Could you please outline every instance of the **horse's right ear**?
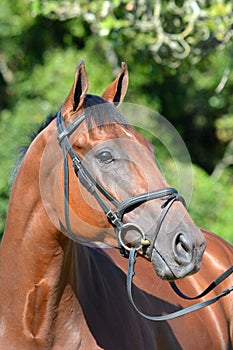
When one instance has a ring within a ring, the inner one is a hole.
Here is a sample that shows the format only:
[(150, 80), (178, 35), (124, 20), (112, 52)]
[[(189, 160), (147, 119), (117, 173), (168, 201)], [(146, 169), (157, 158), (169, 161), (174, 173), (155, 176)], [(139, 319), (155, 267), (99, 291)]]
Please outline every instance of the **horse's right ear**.
[(105, 99), (109, 102), (113, 103), (115, 106), (119, 106), (123, 100), (126, 94), (128, 86), (128, 70), (126, 62), (122, 62), (122, 67), (120, 72), (117, 77), (114, 81), (104, 92), (102, 96)]
[(88, 81), (84, 63), (85, 62), (81, 60), (78, 65), (76, 69), (75, 75), (74, 82), (68, 95), (63, 105), (62, 109), (62, 113), (63, 117), (69, 116), (71, 113), (79, 110), (83, 107), (84, 99), (86, 95), (88, 88)]

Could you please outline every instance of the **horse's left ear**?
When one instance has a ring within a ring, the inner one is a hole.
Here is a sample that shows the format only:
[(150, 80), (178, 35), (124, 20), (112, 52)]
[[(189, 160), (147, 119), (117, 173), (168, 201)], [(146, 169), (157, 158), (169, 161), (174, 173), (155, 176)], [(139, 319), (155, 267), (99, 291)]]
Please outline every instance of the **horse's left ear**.
[(122, 62), (122, 67), (120, 72), (117, 77), (114, 81), (104, 92), (102, 96), (105, 99), (109, 102), (113, 103), (115, 106), (119, 106), (123, 100), (126, 94), (128, 86), (128, 70), (126, 62)]
[(75, 111), (79, 110), (83, 107), (84, 99), (86, 95), (88, 88), (88, 81), (84, 63), (85, 62), (81, 60), (78, 65), (76, 69), (74, 80), (74, 82), (68, 95), (63, 105), (62, 109), (62, 113), (64, 117)]

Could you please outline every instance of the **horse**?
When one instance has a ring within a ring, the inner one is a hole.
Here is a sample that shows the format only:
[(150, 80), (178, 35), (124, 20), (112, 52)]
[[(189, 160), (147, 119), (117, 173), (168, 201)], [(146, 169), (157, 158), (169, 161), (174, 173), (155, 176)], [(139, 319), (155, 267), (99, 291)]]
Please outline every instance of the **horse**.
[[(199, 229), (192, 220), (186, 209), (184, 200), (175, 189), (170, 188), (157, 165), (152, 145), (126, 122), (118, 107), (125, 97), (128, 85), (128, 66), (123, 62), (120, 73), (101, 96), (88, 94), (88, 81), (84, 62), (80, 61), (76, 69), (73, 83), (62, 107), (41, 129), (21, 157), (16, 170), (11, 192), (5, 229), (0, 249), (0, 349), (13, 350), (60, 350), (86, 350), (201, 349), (232, 350), (233, 324), (233, 314), (232, 299), (229, 294), (218, 300), (215, 304), (170, 320), (155, 322), (139, 314), (130, 303), (127, 293), (126, 278), (130, 256), (133, 251), (135, 273), (132, 291), (135, 305), (146, 314), (164, 315), (176, 312), (190, 306), (191, 301), (183, 299), (173, 291), (168, 282), (177, 280), (177, 286), (190, 295), (198, 294), (214, 279), (231, 265), (233, 260), (233, 250), (231, 245), (208, 231)], [(210, 292), (212, 297), (228, 287), (232, 279), (230, 275)]]

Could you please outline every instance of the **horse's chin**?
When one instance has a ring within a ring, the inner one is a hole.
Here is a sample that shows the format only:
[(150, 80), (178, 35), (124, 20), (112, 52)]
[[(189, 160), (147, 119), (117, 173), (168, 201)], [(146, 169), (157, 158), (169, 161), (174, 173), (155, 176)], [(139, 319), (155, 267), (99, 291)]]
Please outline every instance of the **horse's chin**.
[(189, 275), (193, 274), (199, 270), (199, 269), (196, 265), (195, 269), (192, 264), (186, 266), (178, 265), (177, 266), (176, 262), (167, 263), (165, 260), (158, 251), (154, 248), (152, 253), (152, 257), (151, 258), (152, 264), (159, 278), (163, 280), (169, 281), (173, 281), (180, 278), (183, 278)]

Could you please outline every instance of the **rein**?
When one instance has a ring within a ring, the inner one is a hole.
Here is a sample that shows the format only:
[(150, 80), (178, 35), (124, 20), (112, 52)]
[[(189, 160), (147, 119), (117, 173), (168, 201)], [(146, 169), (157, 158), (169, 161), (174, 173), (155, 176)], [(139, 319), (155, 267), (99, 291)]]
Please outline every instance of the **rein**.
[[(164, 321), (179, 317), (194, 311), (201, 309), (214, 303), (221, 298), (233, 291), (233, 286), (225, 290), (213, 298), (193, 305), (186, 308), (164, 316), (153, 316), (147, 315), (140, 311), (133, 300), (132, 289), (133, 278), (135, 274), (134, 267), (136, 260), (137, 253), (140, 249), (144, 255), (146, 254), (151, 258), (154, 245), (164, 219), (170, 208), (175, 201), (180, 201), (185, 205), (183, 197), (179, 195), (177, 190), (173, 188), (165, 188), (141, 194), (120, 202), (113, 198), (105, 189), (102, 185), (97, 182), (85, 166), (79, 156), (74, 150), (69, 141), (69, 137), (80, 125), (85, 119), (85, 113), (80, 116), (68, 126), (66, 126), (60, 109), (56, 119), (58, 135), (57, 138), (63, 154), (64, 182), (64, 209), (66, 229), (70, 238), (75, 241), (81, 244), (88, 244), (89, 241), (79, 238), (72, 232), (69, 216), (69, 172), (67, 152), (71, 159), (75, 173), (81, 183), (94, 197), (104, 212), (109, 221), (115, 229), (119, 249), (122, 256), (129, 258), (127, 280), (127, 290), (129, 300), (137, 312), (146, 319), (154, 321)], [(154, 199), (160, 199), (164, 201), (161, 207), (162, 210), (155, 229), (155, 236), (151, 242), (147, 239), (143, 230), (140, 226), (133, 223), (123, 223), (122, 219), (124, 214), (133, 210), (137, 206)], [(233, 271), (233, 266), (214, 281), (210, 285), (206, 290), (196, 297), (188, 297), (180, 291), (174, 282), (169, 283), (174, 291), (181, 297), (185, 299), (191, 300), (200, 298), (207, 294), (230, 275)], [(137, 247), (129, 247), (124, 240), (124, 236), (129, 230), (133, 230), (141, 235), (141, 239)], [(104, 196), (106, 200), (116, 207), (115, 211), (101, 198), (100, 193)]]
[[(232, 266), (228, 269), (211, 283), (203, 292), (196, 296), (192, 297), (186, 295), (182, 293), (173, 280), (173, 282), (170, 282), (170, 285), (172, 288), (176, 293), (178, 295), (182, 298), (188, 300), (195, 300), (203, 297), (209, 293), (216, 287), (221, 283), (233, 273), (233, 266)], [(233, 286), (230, 288), (231, 290), (233, 287)]]
[[(145, 314), (137, 307), (133, 299), (132, 290), (132, 286), (133, 278), (135, 274), (134, 270), (134, 266), (136, 261), (137, 251), (132, 247), (129, 256), (128, 270), (127, 279), (127, 291), (129, 300), (135, 309), (140, 315), (149, 320), (154, 321), (165, 321), (173, 319), (190, 313), (201, 309), (211, 305), (218, 301), (221, 298), (229, 294), (233, 291), (233, 286), (229, 287), (219, 294), (214, 297), (202, 302), (200, 302), (191, 306), (166, 315), (160, 316), (153, 316)], [(170, 284), (175, 292), (180, 296), (186, 299), (197, 299), (202, 297), (207, 294), (230, 275), (233, 271), (233, 266), (230, 268), (213, 282), (210, 285), (205, 291), (198, 296), (194, 297), (195, 298), (185, 296), (184, 294), (180, 292), (174, 282), (171, 282)]]

